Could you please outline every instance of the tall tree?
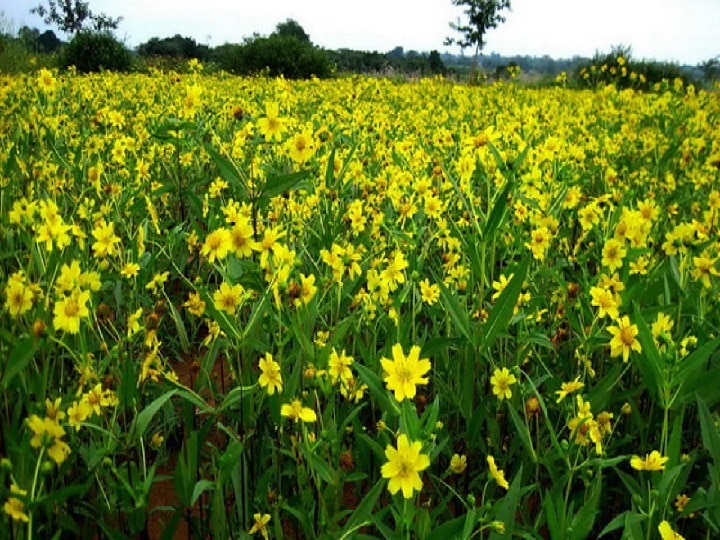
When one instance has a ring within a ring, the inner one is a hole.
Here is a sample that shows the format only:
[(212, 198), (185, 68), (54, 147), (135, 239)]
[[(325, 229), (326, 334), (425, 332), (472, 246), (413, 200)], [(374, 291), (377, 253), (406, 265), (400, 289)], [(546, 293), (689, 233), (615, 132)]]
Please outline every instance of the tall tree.
[(47, 0), (30, 10), (31, 13), (36, 14), (43, 18), (44, 22), (49, 25), (55, 25), (60, 31), (74, 35), (83, 30), (90, 29), (99, 32), (113, 30), (118, 27), (122, 17), (114, 18), (104, 14), (96, 14), (91, 11), (88, 3), (81, 0)]
[(458, 44), (462, 49), (475, 46), (474, 58), (477, 65), (477, 59), (485, 44), (485, 37), (488, 30), (496, 28), (498, 24), (505, 22), (505, 18), (501, 13), (504, 9), (511, 9), (510, 0), (452, 0), (452, 4), (456, 6), (465, 7), (464, 13), (468, 20), (463, 24), (458, 17), (458, 22), (451, 22), (450, 27), (462, 36), (458, 38), (449, 37), (445, 41), (446, 45)]

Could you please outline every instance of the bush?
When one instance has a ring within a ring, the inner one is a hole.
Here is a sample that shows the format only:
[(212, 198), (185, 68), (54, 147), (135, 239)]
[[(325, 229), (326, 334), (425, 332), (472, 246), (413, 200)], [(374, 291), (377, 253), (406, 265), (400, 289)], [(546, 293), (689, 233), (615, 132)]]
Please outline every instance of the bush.
[(324, 51), (315, 47), (311, 43), (301, 40), (294, 36), (279, 35), (275, 34), (268, 37), (258, 37), (241, 46), (227, 45), (218, 50), (215, 58), (222, 68), (232, 73), (245, 75), (261, 73), (266, 73), (270, 76), (283, 76), (289, 79), (301, 79), (315, 76), (321, 78), (329, 77), (332, 73), (332, 65)]
[(616, 47), (608, 54), (596, 53), (595, 57), (589, 62), (579, 65), (576, 71), (576, 79), (583, 85), (595, 86), (613, 84), (618, 88), (632, 88), (645, 91), (665, 89), (671, 83), (677, 80), (682, 81), (684, 88), (691, 84), (697, 85), (698, 81), (690, 74), (674, 63), (643, 60), (637, 60), (632, 58), (630, 49), (626, 47)]
[(75, 36), (64, 49), (61, 58), (61, 65), (64, 69), (74, 65), (79, 73), (97, 72), (102, 70), (121, 71), (129, 71), (132, 66), (132, 56), (129, 50), (110, 33), (101, 33), (81, 32)]

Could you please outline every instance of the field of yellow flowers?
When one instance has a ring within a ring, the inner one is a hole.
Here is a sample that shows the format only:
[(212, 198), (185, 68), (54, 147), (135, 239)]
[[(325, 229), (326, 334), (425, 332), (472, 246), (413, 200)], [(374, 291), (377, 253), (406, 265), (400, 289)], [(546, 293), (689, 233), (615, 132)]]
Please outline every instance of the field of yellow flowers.
[(716, 538), (720, 533), (720, 268), (720, 95), (670, 81), (650, 94), (605, 87), (581, 91), (524, 88), (511, 83), (471, 86), (435, 79), (400, 81), (358, 77), (298, 82), (206, 74), (194, 63), (187, 73), (74, 75), (45, 71), (0, 79), (0, 414), (0, 538), (490, 538)]

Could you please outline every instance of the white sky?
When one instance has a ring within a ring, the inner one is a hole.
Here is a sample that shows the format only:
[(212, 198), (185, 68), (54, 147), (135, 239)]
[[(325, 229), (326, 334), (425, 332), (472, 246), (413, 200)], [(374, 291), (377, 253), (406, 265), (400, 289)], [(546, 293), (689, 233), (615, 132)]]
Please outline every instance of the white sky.
[[(153, 37), (168, 37), (177, 33), (194, 38), (197, 42), (215, 46), (227, 42), (238, 42), (255, 32), (265, 36), (273, 31), (276, 24), (290, 17), (299, 22), (316, 45), (330, 49), (342, 48), (386, 52), (399, 45), (406, 50), (460, 52), (457, 48), (443, 46), (444, 39), (453, 33), (448, 24), (462, 14), (462, 9), (453, 5), (450, 0), (168, 0), (88, 0), (92, 11), (125, 17), (116, 35), (132, 47)], [(615, 45), (631, 46), (634, 58), (669, 60), (692, 65), (720, 54), (720, 0), (512, 0), (512, 10), (505, 12), (508, 21), (488, 33), (484, 53), (547, 55), (554, 57), (591, 56), (597, 51), (608, 52)], [(24, 24), (43, 28), (42, 21), (27, 12), (40, 0), (0, 0), (0, 9), (16, 30)]]

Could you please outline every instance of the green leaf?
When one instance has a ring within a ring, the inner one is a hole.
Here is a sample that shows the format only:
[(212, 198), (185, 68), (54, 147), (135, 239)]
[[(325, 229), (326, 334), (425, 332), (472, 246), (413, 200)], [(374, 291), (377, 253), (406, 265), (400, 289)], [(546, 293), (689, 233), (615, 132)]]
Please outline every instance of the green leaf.
[(602, 474), (600, 470), (596, 479), (595, 479), (592, 493), (589, 498), (574, 517), (571, 524), (570, 540), (583, 540), (589, 537), (594, 522), (599, 510), (599, 506), (602, 483)]
[(550, 534), (550, 538), (554, 540), (562, 538), (559, 520), (553, 499), (554, 499), (554, 495), (551, 493), (546, 491), (542, 501), (542, 507), (545, 514), (548, 530)]
[(515, 270), (512, 278), (500, 295), (488, 317), (487, 322), (481, 327), (482, 335), (479, 350), (481, 355), (490, 349), (501, 332), (506, 330), (513, 316), (514, 307), (521, 292), (523, 284), (526, 278), (531, 260), (527, 255)]
[(467, 309), (463, 309), (459, 301), (457, 292), (451, 291), (447, 287), (441, 280), (436, 277), (435, 280), (440, 289), (440, 298), (444, 308), (451, 318), (455, 327), (468, 342), (472, 342), (470, 324), (470, 318), (468, 314)]
[(210, 489), (214, 489), (214, 483), (209, 480), (203, 479), (198, 481), (195, 485), (193, 489), (191, 501), (191, 506), (195, 505), (202, 493)]
[(371, 519), (376, 502), (384, 487), (385, 483), (385, 479), (380, 479), (370, 491), (365, 495), (346, 522), (340, 535), (340, 539), (350, 538), (358, 529), (372, 522)]
[[(720, 335), (714, 339), (706, 343), (694, 351), (680, 362), (679, 368), (673, 379), (673, 383), (682, 386), (686, 383), (690, 376), (701, 370), (708, 360), (710, 356), (717, 348), (720, 343)], [(686, 393), (690, 393), (694, 391), (691, 387), (685, 386)]]
[(24, 369), (28, 364), (37, 350), (38, 347), (36, 341), (32, 337), (28, 337), (19, 341), (15, 346), (9, 356), (2, 380), (2, 387), (8, 387), (12, 379)]
[(135, 432), (138, 439), (144, 435), (153, 417), (168, 400), (178, 393), (177, 389), (164, 394), (157, 398), (139, 413), (136, 418), (135, 425)]
[(642, 376), (642, 383), (647, 389), (651, 396), (655, 398), (661, 395), (661, 390), (665, 386), (660, 354), (656, 346), (650, 329), (641, 314), (636, 305), (634, 311), (634, 322), (638, 328), (638, 339), (643, 350), (638, 354), (631, 355)]
[(698, 396), (697, 398), (698, 412), (702, 436), (703, 446), (710, 454), (714, 462), (716, 468), (720, 468), (720, 435), (710, 412), (704, 400)]
[(357, 363), (353, 364), (361, 380), (367, 384), (370, 394), (377, 402), (383, 412), (396, 416), (400, 416), (400, 409), (395, 401), (391, 399), (387, 391), (384, 387), (382, 381), (378, 375), (364, 365)]
[(599, 538), (622, 527), (628, 525), (626, 524), (639, 523), (647, 518), (631, 511), (625, 511), (614, 518), (609, 522), (601, 532), (598, 537)]
[(531, 440), (529, 431), (526, 425), (512, 406), (508, 404), (508, 410), (513, 423), (515, 427), (515, 431), (519, 436), (522, 443), (526, 451), (530, 456), (533, 462), (537, 462), (538, 458)]
[(337, 484), (337, 480), (335, 472), (329, 464), (312, 450), (304, 445), (300, 445), (299, 447), (304, 457), (312, 470), (314, 470), (322, 480), (333, 486)]
[(269, 200), (288, 191), (303, 188), (309, 188), (309, 183), (305, 181), (312, 176), (313, 172), (310, 170), (303, 171), (280, 175), (268, 178), (262, 189), (259, 199), (264, 202), (269, 202)]
[(503, 537), (512, 538), (515, 524), (515, 514), (517, 510), (520, 496), (523, 468), (521, 465), (507, 493), (500, 503), (498, 509), (495, 519), (503, 522), (505, 526), (505, 534), (501, 535), (494, 531), (489, 535), (489, 540), (499, 540)]
[(245, 199), (249, 199), (249, 195), (245, 180), (234, 162), (228, 158), (223, 156), (218, 152), (209, 144), (205, 144), (205, 149), (217, 166), (220, 172), (220, 176), (238, 190), (240, 196)]
[(483, 239), (487, 239), (494, 235), (496, 230), (501, 226), (507, 213), (508, 203), (508, 197), (514, 186), (514, 182), (510, 181), (507, 181), (503, 189), (496, 198), (483, 230)]

